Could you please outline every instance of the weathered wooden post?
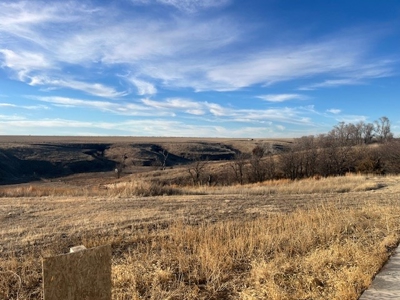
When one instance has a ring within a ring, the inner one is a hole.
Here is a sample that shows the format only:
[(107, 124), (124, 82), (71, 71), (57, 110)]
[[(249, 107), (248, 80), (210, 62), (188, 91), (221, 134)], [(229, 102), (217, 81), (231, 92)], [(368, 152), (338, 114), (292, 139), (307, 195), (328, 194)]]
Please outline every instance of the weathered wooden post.
[(111, 246), (107, 245), (94, 248), (87, 249), (83, 246), (79, 246), (71, 248), (69, 253), (47, 258), (43, 258), (42, 264), (43, 268), (43, 278), (44, 300), (111, 300)]

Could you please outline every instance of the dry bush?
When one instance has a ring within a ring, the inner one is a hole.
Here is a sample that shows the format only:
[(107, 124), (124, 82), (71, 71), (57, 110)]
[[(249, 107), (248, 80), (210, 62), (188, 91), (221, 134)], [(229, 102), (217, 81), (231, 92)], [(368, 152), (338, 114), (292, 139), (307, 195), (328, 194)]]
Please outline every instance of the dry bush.
[(181, 190), (170, 186), (166, 186), (159, 183), (154, 182), (134, 181), (132, 182), (122, 182), (111, 184), (106, 185), (107, 191), (107, 195), (110, 196), (126, 197), (135, 196), (147, 197), (150, 196), (161, 196), (178, 195), (182, 194)]

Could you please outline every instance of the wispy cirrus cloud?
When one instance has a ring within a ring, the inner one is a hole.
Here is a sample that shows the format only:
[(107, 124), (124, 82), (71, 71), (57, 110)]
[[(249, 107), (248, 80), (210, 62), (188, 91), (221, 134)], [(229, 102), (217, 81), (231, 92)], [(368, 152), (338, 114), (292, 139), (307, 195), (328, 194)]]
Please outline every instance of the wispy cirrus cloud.
[(15, 104), (7, 103), (0, 103), (0, 107), (16, 107), (16, 105)]
[(356, 39), (352, 40), (347, 37), (338, 38), (334, 37), (325, 41), (310, 44), (298, 45), (292, 47), (288, 46), (282, 48), (265, 51), (261, 51), (248, 56), (243, 59), (231, 59), (234, 62), (210, 68), (207, 72), (207, 77), (216, 84), (218, 81), (223, 89), (233, 90), (257, 84), (261, 84), (270, 85), (279, 82), (314, 76), (331, 74), (336, 75), (343, 74), (357, 76), (354, 78), (349, 78), (341, 83), (350, 83), (350, 80), (360, 80), (361, 77), (369, 76), (369, 78), (384, 76), (390, 72), (390, 65), (387, 60), (378, 65), (370, 65), (368, 75), (360, 76), (359, 71), (365, 72), (364, 59), (365, 50), (368, 41), (361, 39)]
[(308, 97), (304, 95), (298, 94), (266, 94), (268, 95), (263, 95), (257, 96), (257, 98), (270, 102), (282, 102), (292, 100), (303, 100), (308, 99)]
[(79, 99), (64, 97), (47, 97), (29, 96), (29, 98), (49, 103), (56, 106), (66, 107), (73, 108), (88, 108), (105, 112), (109, 112), (120, 115), (131, 116), (172, 116), (173, 114), (163, 111), (155, 111), (149, 107), (142, 105), (134, 103), (118, 103), (106, 101), (89, 100)]
[(206, 106), (204, 103), (193, 101), (188, 99), (176, 98), (170, 98), (163, 101), (156, 101), (149, 99), (142, 99), (143, 104), (153, 108), (160, 109), (166, 109), (174, 111), (182, 111), (192, 115), (201, 115), (205, 114), (205, 110)]
[(147, 99), (142, 99), (143, 104), (159, 110), (164, 110), (176, 113), (185, 113), (189, 115), (210, 116), (216, 118), (210, 121), (224, 122), (231, 121), (244, 123), (248, 122), (249, 123), (280, 122), (289, 124), (308, 125), (313, 125), (309, 116), (316, 113), (313, 106), (287, 107), (279, 108), (257, 109), (245, 109), (229, 107), (224, 107), (219, 104), (215, 103), (194, 101), (189, 99), (173, 98), (162, 101), (158, 101)]
[(339, 115), (334, 118), (339, 122), (352, 123), (354, 124), (363, 121), (361, 122), (365, 122), (368, 120), (368, 116), (360, 115), (342, 114), (344, 115)]
[(100, 83), (91, 83), (74, 80), (72, 80), (66, 77), (62, 79), (49, 78), (44, 76), (31, 76), (29, 84), (33, 86), (37, 85), (41, 86), (45, 86), (59, 88), (67, 88), (82, 91), (88, 94), (94, 95), (99, 97), (108, 98), (116, 98), (125, 96), (129, 93), (125, 91), (120, 92), (113, 88)]
[(340, 109), (336, 109), (332, 108), (333, 109), (328, 109), (327, 111), (328, 113), (335, 114), (335, 115), (341, 113), (341, 110)]
[(341, 86), (358, 85), (365, 85), (369, 79), (373, 79), (393, 76), (394, 75), (392, 67), (396, 62), (392, 60), (383, 60), (370, 64), (360, 65), (355, 69), (350, 69), (341, 73), (347, 77), (345, 78), (330, 79), (320, 82), (306, 85), (298, 88), (298, 90), (313, 90), (321, 88), (332, 88)]
[[(17, 5), (0, 5), (1, 15), (8, 16), (15, 14), (16, 19), (14, 27), (0, 20), (0, 33), (8, 42), (7, 47), (2, 50), (3, 57), (0, 61), (1, 66), (15, 72), (17, 78), (22, 81), (35, 84), (37, 83), (55, 85), (59, 84), (63, 87), (83, 89), (78, 85), (65, 83), (82, 81), (69, 75), (69, 80), (64, 79), (66, 67), (78, 65), (87, 69), (100, 66), (102, 71), (124, 64), (127, 72), (141, 73), (151, 80), (159, 80), (166, 88), (177, 80), (179, 86), (186, 80), (182, 78), (188, 75), (185, 71), (179, 74), (172, 70), (164, 63), (169, 60), (173, 65), (179, 63), (178, 70), (191, 69), (190, 60), (203, 56), (198, 65), (208, 57), (210, 51), (229, 46), (236, 40), (241, 28), (228, 18), (222, 17), (204, 21), (200, 20), (159, 18), (160, 19), (146, 19), (138, 14), (135, 18), (125, 16), (120, 10), (109, 14), (104, 14), (104, 10), (79, 5), (73, 6), (74, 2), (63, 2), (51, 3), (45, 12), (38, 9), (38, 1), (32, 1)], [(154, 94), (157, 89), (154, 83), (137, 78), (130, 81), (138, 90), (139, 94)], [(199, 69), (192, 69), (190, 77), (199, 73)], [(88, 93), (101, 96), (102, 94), (89, 89)], [(106, 26), (98, 27), (99, 17)], [(103, 97), (115, 97), (106, 92)], [(191, 79), (184, 84), (190, 86)], [(207, 5), (200, 1), (197, 5)], [(185, 61), (190, 64), (184, 68)], [(5, 46), (0, 43), (0, 49)], [(97, 70), (91, 74), (96, 75)], [(64, 15), (74, 16), (69, 18)], [(27, 51), (21, 49), (32, 49)]]
[(49, 69), (54, 68), (53, 64), (41, 53), (37, 53), (25, 51), (22, 51), (18, 53), (8, 49), (0, 49), (0, 53), (3, 57), (1, 64), (2, 67), (5, 67), (19, 71), (20, 70), (28, 70), (26, 71), (41, 69)]
[(102, 97), (113, 98), (119, 97), (127, 95), (127, 92), (117, 92), (114, 88), (105, 86), (104, 84), (98, 83), (89, 83), (70, 79), (66, 76), (63, 76), (63, 79), (51, 78), (47, 75), (40, 75), (52, 69), (51, 75), (56, 68), (57, 67), (41, 54), (26, 52), (17, 53), (11, 50), (5, 49), (0, 49), (0, 52), (3, 56), (3, 60), (1, 63), (1, 67), (10, 69), (16, 72), (18, 80), (25, 82), (33, 86), (37, 85), (49, 87), (62, 88), (68, 88), (82, 91), (89, 94)]
[[(238, 131), (234, 126), (240, 126), (249, 130), (246, 134), (251, 135), (251, 128), (267, 127), (273, 130), (286, 132), (302, 126), (316, 128), (316, 122), (325, 123), (320, 119), (362, 118), (364, 113), (357, 114), (357, 108), (349, 109), (343, 98), (332, 106), (323, 90), (313, 93), (303, 93), (298, 90), (312, 90), (353, 85), (355, 90), (374, 83), (374, 79), (395, 76), (399, 65), (396, 52), (392, 48), (398, 30), (393, 28), (393, 36), (389, 37), (382, 26), (365, 34), (365, 27), (347, 28), (357, 23), (334, 25), (328, 31), (319, 29), (310, 34), (309, 28), (297, 28), (296, 22), (283, 21), (278, 35), (275, 30), (277, 23), (271, 18), (252, 18), (254, 10), (241, 9), (240, 1), (228, 9), (215, 9), (227, 7), (233, 0), (144, 0), (79, 2), (75, 1), (14, 0), (0, 2), (0, 75), (5, 78), (3, 93), (10, 93), (4, 102), (11, 102), (19, 96), (17, 106), (3, 105), (2, 110), (12, 113), (21, 109), (40, 107), (37, 103), (26, 103), (23, 94), (36, 94), (35, 100), (52, 109), (52, 116), (62, 116), (67, 108), (75, 109), (81, 115), (89, 115), (96, 110), (104, 113), (93, 113), (93, 117), (100, 116), (117, 115), (121, 118), (157, 119), (166, 118), (158, 124), (196, 124), (212, 135), (218, 132), (227, 136), (226, 128)], [(272, 9), (283, 15), (282, 10), (266, 2), (258, 6), (266, 11)], [(307, 104), (314, 103), (322, 112), (315, 111), (313, 106), (299, 106), (300, 100), (308, 100)], [(97, 122), (94, 126), (81, 124), (88, 129), (100, 133)], [(152, 127), (149, 121), (149, 128), (163, 130), (162, 126)], [(350, 115), (344, 115), (336, 106), (340, 107)], [(267, 102), (247, 101), (257, 98)], [(186, 127), (196, 133), (196, 128)]]
[(225, 6), (231, 2), (231, 0), (130, 0), (135, 4), (146, 5), (153, 4), (157, 3), (171, 6), (176, 8), (181, 11), (193, 13), (202, 10), (219, 7)]
[(348, 78), (344, 79), (336, 79), (326, 80), (322, 82), (308, 85), (300, 87), (299, 90), (314, 90), (320, 88), (328, 88), (341, 86), (352, 85), (357, 85), (364, 84), (360, 79), (356, 78)]
[(16, 115), (4, 115), (0, 114), (0, 122), (5, 122), (16, 121), (20, 121), (25, 119), (25, 117)]
[(156, 88), (153, 84), (146, 81), (135, 78), (128, 78), (127, 80), (133, 84), (137, 89), (137, 94), (140, 95), (153, 95), (157, 93), (157, 89)]
[(104, 112), (108, 112), (119, 115), (128, 116), (137, 116), (170, 117), (175, 118), (178, 114), (182, 117), (190, 118), (193, 116), (199, 116), (205, 118), (206, 123), (220, 123), (233, 122), (254, 124), (259, 123), (263, 124), (277, 122), (283, 124), (309, 125), (314, 126), (310, 116), (317, 114), (313, 106), (287, 107), (279, 108), (257, 109), (245, 109), (228, 107), (224, 107), (216, 103), (202, 102), (179, 98), (171, 98), (161, 101), (157, 101), (146, 98), (137, 103), (121, 102), (117, 103), (115, 102), (79, 99), (63, 97), (46, 97), (30, 96), (28, 98), (48, 103), (55, 106), (69, 108), (87, 108)]
[[(74, 136), (79, 135), (93, 135), (97, 136), (102, 135), (107, 135), (112, 131), (113, 135), (150, 136), (164, 136), (168, 137), (172, 136), (193, 137), (193, 132), (196, 132), (196, 137), (242, 137), (251, 136), (257, 138), (268, 136), (273, 137), (285, 137), (284, 128), (277, 126), (262, 124), (262, 126), (244, 126), (232, 128), (231, 126), (213, 125), (192, 125), (179, 121), (157, 119), (149, 120), (130, 120), (119, 122), (79, 121), (71, 119), (51, 118), (40, 119), (10, 118), (3, 118), (0, 114), (0, 133), (5, 134), (23, 134), (28, 127), (33, 134), (50, 134), (55, 127), (61, 134)], [(6, 132), (1, 129), (5, 127), (11, 129)]]
[(7, 108), (20, 108), (30, 110), (34, 110), (45, 109), (45, 110), (49, 109), (49, 107), (45, 105), (18, 105), (10, 103), (0, 103), (0, 107)]
[(320, 113), (322, 115), (326, 117), (334, 120), (337, 122), (353, 123), (353, 124), (357, 123), (361, 121), (364, 122), (368, 121), (369, 117), (367, 115), (357, 114), (351, 114), (345, 113), (342, 109), (332, 108), (328, 109), (324, 112)]
[[(160, 84), (163, 89), (189, 88), (199, 91), (232, 91), (256, 85), (270, 85), (275, 83), (317, 76), (331, 76), (339, 78), (300, 87), (304, 90), (330, 86), (358, 84), (365, 78), (378, 78), (392, 74), (392, 62), (383, 59), (376, 63), (370, 63), (366, 57), (374, 39), (352, 33), (328, 36), (315, 42), (297, 43), (273, 46), (261, 43), (256, 47), (250, 47), (246, 35), (256, 27), (240, 24), (230, 15), (205, 19), (188, 17), (174, 18), (168, 15), (152, 19), (143, 17), (138, 13), (132, 17), (113, 7), (108, 7), (111, 12), (107, 14), (107, 8), (79, 4), (75, 2), (52, 2), (45, 10), (40, 10), (40, 1), (31, 1), (14, 4), (0, 4), (0, 17), (4, 16), (6, 20), (0, 20), (0, 31), (13, 48), (5, 49), (3, 44), (3, 60), (2, 65), (18, 73), (21, 80), (31, 76), (48, 77), (47, 81), (37, 81), (45, 84), (61, 84), (61, 87), (85, 89), (76, 84), (66, 84), (61, 75), (67, 66), (78, 65), (88, 69), (94, 68), (93, 77), (99, 69), (103, 72), (121, 66), (128, 72), (142, 75), (146, 80), (135, 78), (130, 82), (138, 91), (138, 95), (153, 95)], [(229, 1), (166, 0), (148, 1), (135, 1), (143, 4), (160, 3), (183, 8), (195, 7), (196, 9), (227, 5)], [(115, 92), (97, 92), (90, 89), (88, 84), (89, 93), (105, 97), (124, 96)], [(97, 21), (100, 17), (106, 26), (99, 27)], [(23, 53), (27, 46), (35, 51)], [(71, 78), (67, 81), (78, 82), (79, 78)], [(6, 21), (16, 15), (16, 21)], [(28, 61), (27, 65), (23, 66), (22, 61)]]

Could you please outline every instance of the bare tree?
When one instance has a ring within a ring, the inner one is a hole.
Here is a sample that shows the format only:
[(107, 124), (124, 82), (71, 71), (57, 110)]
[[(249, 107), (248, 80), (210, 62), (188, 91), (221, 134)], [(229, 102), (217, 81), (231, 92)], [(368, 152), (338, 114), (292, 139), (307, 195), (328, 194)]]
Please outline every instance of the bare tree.
[(286, 151), (287, 152), (281, 154), (280, 157), (280, 167), (284, 177), (294, 180), (294, 179), (303, 177), (303, 162), (302, 157), (298, 150), (296, 146), (298, 145), (294, 144)]
[(202, 159), (198, 156), (196, 156), (193, 163), (189, 166), (187, 170), (191, 177), (193, 185), (196, 185), (201, 184), (201, 181), (204, 174), (204, 170), (208, 162), (208, 160), (200, 160)]
[(123, 171), (126, 167), (126, 161), (128, 158), (127, 153), (125, 153), (121, 158), (119, 162), (116, 164), (115, 173), (117, 178), (121, 178), (120, 177)]
[(370, 144), (372, 141), (374, 137), (374, 133), (375, 127), (374, 129), (374, 124), (370, 123), (366, 123), (368, 124), (364, 124), (364, 126), (362, 132), (363, 139), (365, 144)]
[(320, 142), (319, 161), (318, 165), (320, 174), (324, 176), (333, 175), (343, 175), (347, 172), (350, 172), (354, 168), (355, 158), (352, 144), (347, 142), (347, 140), (344, 140), (339, 137), (335, 136), (334, 131), (331, 131), (328, 135), (320, 137)]
[(356, 171), (367, 174), (383, 174), (385, 170), (384, 169), (384, 162), (383, 155), (384, 151), (382, 151), (381, 146), (377, 147), (370, 147), (367, 145), (363, 145), (355, 149), (355, 155), (357, 159), (355, 166)]
[(166, 169), (166, 165), (169, 154), (169, 152), (165, 149), (164, 149), (160, 152), (161, 156), (158, 156), (159, 161), (161, 166), (161, 169), (164, 170)]
[(261, 182), (265, 180), (266, 175), (266, 171), (262, 159), (265, 153), (265, 147), (263, 147), (259, 145), (258, 145), (252, 150), (252, 154), (249, 163), (250, 161), (249, 180), (253, 182)]
[(397, 139), (393, 139), (388, 142), (382, 145), (381, 146), (381, 154), (384, 166), (384, 170), (389, 173), (393, 173), (398, 174), (400, 173), (400, 140)]
[(379, 120), (375, 121), (375, 130), (378, 141), (385, 143), (389, 141), (389, 140), (393, 138), (393, 134), (391, 132), (391, 123), (389, 119), (387, 117), (383, 116), (384, 117), (379, 118)]
[(233, 171), (236, 181), (242, 185), (244, 184), (245, 166), (249, 157), (242, 153), (237, 153), (239, 154), (236, 154), (234, 159), (230, 164), (230, 166)]
[(310, 177), (316, 174), (317, 165), (318, 151), (318, 147), (317, 142), (315, 137), (311, 135), (312, 136), (306, 136), (295, 140), (296, 144), (296, 148), (301, 163), (300, 172), (300, 177)]
[(270, 180), (274, 179), (276, 176), (276, 168), (275, 159), (272, 153), (268, 153), (267, 157), (268, 158), (264, 160), (265, 175), (265, 179)]

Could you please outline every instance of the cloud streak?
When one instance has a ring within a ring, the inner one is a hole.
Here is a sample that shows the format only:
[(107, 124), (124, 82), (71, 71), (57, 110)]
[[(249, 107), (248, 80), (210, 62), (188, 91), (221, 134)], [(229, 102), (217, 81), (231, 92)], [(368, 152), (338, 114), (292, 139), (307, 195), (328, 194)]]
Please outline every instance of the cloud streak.
[(6, 133), (1, 131), (3, 127), (12, 128), (6, 134), (20, 134), (26, 132), (26, 128), (30, 128), (33, 134), (49, 134), (56, 128), (60, 132), (66, 135), (92, 135), (96, 136), (101, 135), (107, 135), (110, 131), (117, 135), (148, 136), (163, 136), (168, 137), (172, 136), (193, 137), (193, 132), (196, 132), (196, 137), (240, 137), (251, 136), (257, 138), (268, 136), (275, 137), (285, 137), (285, 133), (281, 131), (285, 128), (267, 125), (232, 128), (230, 126), (212, 125), (190, 125), (183, 122), (177, 121), (154, 119), (156, 120), (131, 120), (120, 122), (97, 122), (93, 121), (89, 122), (79, 121), (67, 119), (26, 119), (17, 117), (13, 118), (3, 118), (0, 114), (0, 133)]
[(132, 0), (132, 3), (139, 5), (147, 5), (157, 3), (165, 5), (171, 6), (181, 11), (185, 12), (194, 13), (203, 10), (220, 7), (227, 5), (231, 0)]
[[(385, 88), (394, 86), (386, 77), (396, 77), (399, 64), (393, 44), (396, 40), (388, 36), (381, 22), (365, 35), (365, 27), (358, 27), (355, 21), (317, 28), (299, 27), (296, 20), (282, 19), (281, 23), (269, 17), (257, 18), (262, 15), (252, 7), (242, 8), (244, 2), (227, 0), (144, 0), (79, 2), (75, 0), (67, 1), (0, 1), (0, 75), (3, 79), (2, 92), (8, 98), (0, 106), (3, 111), (13, 113), (19, 109), (40, 109), (51, 108), (51, 120), (73, 110), (93, 120), (100, 115), (106, 119), (111, 115), (123, 118), (158, 120), (164, 124), (191, 124), (193, 132), (197, 132), (194, 124), (203, 126), (204, 132), (228, 134), (225, 128), (239, 126), (249, 129), (266, 126), (272, 130), (285, 132), (301, 126), (315, 128), (317, 124), (325, 124), (322, 118), (332, 120), (344, 117), (341, 111), (346, 111), (349, 117), (359, 117), (356, 108), (349, 110), (344, 98), (333, 104), (328, 102), (333, 98), (324, 90), (347, 86), (346, 92), (372, 86), (378, 82), (387, 84)], [(285, 12), (268, 1), (259, 1), (257, 8), (280, 17)], [(316, 23), (325, 22), (322, 16), (316, 16)]]
[(137, 103), (118, 103), (106, 101), (76, 99), (64, 97), (45, 97), (29, 96), (29, 98), (40, 101), (45, 102), (58, 107), (71, 108), (87, 108), (104, 112), (109, 112), (118, 115), (128, 116), (177, 117), (177, 115), (188, 119), (195, 116), (205, 117), (208, 123), (220, 123), (233, 122), (254, 124), (257, 123), (267, 123), (276, 122), (288, 124), (293, 124), (305, 126), (313, 126), (310, 116), (316, 114), (313, 106), (288, 107), (280, 108), (256, 109), (226, 108), (216, 103), (203, 102), (199, 102), (188, 99), (176, 98), (169, 98), (163, 101), (157, 101), (145, 98)]
[(257, 96), (257, 98), (270, 102), (283, 102), (291, 100), (303, 100), (308, 98), (307, 96), (299, 94), (266, 94), (268, 95), (263, 95)]
[(120, 115), (131, 116), (171, 116), (172, 114), (167, 112), (161, 111), (155, 111), (149, 107), (144, 106), (139, 104), (131, 103), (117, 103), (106, 101), (87, 100), (70, 98), (64, 97), (44, 97), (30, 96), (29, 98), (52, 104), (53, 105), (68, 108), (87, 108)]
[[(55, 2), (41, 10), (39, 1), (0, 4), (0, 18), (0, 33), (12, 41), (10, 50), (0, 43), (0, 52), (3, 57), (1, 65), (15, 71), (19, 80), (37, 84), (81, 90), (101, 97), (119, 97), (127, 95), (127, 92), (119, 92), (100, 83), (83, 83), (78, 78), (61, 79), (64, 68), (72, 63), (89, 68), (100, 65), (103, 70), (124, 64), (126, 71), (141, 74), (128, 80), (137, 90), (138, 95), (154, 95), (157, 91), (156, 83), (161, 83), (163, 88), (191, 88), (197, 91), (232, 91), (256, 85), (271, 85), (275, 83), (320, 75), (337, 77), (342, 75), (342, 79), (332, 79), (299, 88), (304, 90), (345, 85), (360, 84), (364, 78), (378, 78), (392, 75), (391, 60), (382, 60), (377, 63), (366, 63), (365, 58), (370, 42), (365, 37), (349, 35), (327, 37), (319, 42), (270, 47), (266, 44), (253, 49), (246, 45), (245, 32), (249, 30), (235, 22), (230, 16), (204, 20), (198, 19), (165, 17), (160, 19), (146, 19), (138, 15), (129, 18), (121, 11), (110, 9), (111, 13), (105, 14), (106, 9), (81, 5), (74, 2)], [(156, 2), (186, 10), (208, 8), (227, 5), (230, 1), (159, 0)], [(97, 21), (99, 17), (107, 26), (99, 28)], [(134, 2), (148, 5), (155, 2), (139, 0)], [(29, 44), (34, 51), (20, 51)], [(234, 51), (239, 44), (243, 48), (243, 52)], [(224, 51), (224, 57), (220, 57), (216, 51)], [(82, 26), (75, 25), (78, 19)]]

